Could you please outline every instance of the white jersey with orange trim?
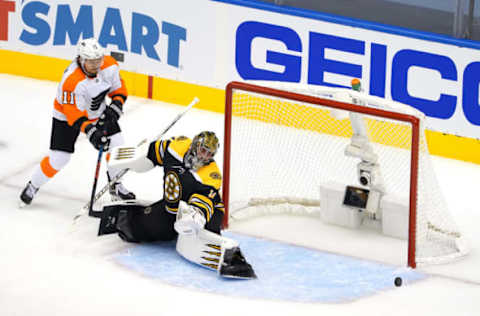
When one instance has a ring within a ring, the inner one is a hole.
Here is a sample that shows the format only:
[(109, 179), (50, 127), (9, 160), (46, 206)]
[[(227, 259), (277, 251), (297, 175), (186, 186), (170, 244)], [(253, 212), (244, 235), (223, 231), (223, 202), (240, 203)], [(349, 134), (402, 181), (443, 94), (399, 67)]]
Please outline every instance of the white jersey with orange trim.
[(71, 126), (77, 125), (82, 131), (87, 124), (99, 118), (106, 107), (105, 97), (108, 95), (110, 98), (120, 100), (122, 104), (126, 100), (127, 94), (127, 90), (123, 81), (120, 75), (120, 69), (118, 64), (114, 58), (110, 56), (105, 56), (103, 64), (95, 77), (90, 77), (85, 74), (75, 58), (65, 71), (57, 90), (57, 95), (54, 101), (53, 117), (61, 121), (65, 121)]

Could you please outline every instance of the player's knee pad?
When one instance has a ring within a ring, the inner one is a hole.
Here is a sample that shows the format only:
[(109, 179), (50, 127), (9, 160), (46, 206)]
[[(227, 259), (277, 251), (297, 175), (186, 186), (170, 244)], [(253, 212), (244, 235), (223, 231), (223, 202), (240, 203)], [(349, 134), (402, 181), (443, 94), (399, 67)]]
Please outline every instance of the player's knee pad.
[(67, 165), (70, 160), (72, 154), (64, 151), (54, 150), (50, 150), (49, 153), (49, 162), (52, 168), (53, 167), (56, 171), (60, 170), (65, 166)]
[(231, 249), (238, 246), (238, 242), (234, 240), (211, 232), (204, 229), (202, 229), (196, 234), (180, 234), (177, 240), (176, 249), (178, 253), (188, 260), (207, 268), (219, 271), (223, 259), (223, 255), (226, 249)]

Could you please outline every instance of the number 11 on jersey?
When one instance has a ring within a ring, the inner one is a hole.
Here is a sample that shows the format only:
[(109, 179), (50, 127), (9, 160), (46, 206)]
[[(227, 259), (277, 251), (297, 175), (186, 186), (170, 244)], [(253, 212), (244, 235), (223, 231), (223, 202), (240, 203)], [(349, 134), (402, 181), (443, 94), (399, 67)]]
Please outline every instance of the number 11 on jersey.
[(69, 91), (63, 91), (63, 98), (62, 103), (65, 104), (75, 104), (75, 96), (73, 92)]

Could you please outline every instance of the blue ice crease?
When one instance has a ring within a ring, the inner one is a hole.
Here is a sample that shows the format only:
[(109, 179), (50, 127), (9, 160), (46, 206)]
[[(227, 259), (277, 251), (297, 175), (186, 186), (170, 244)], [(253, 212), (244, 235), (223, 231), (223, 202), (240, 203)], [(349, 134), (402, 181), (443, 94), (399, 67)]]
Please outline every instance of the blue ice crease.
[(216, 273), (189, 262), (175, 252), (175, 242), (141, 244), (113, 255), (113, 260), (121, 265), (151, 278), (173, 285), (201, 291), (246, 298), (265, 299), (300, 302), (340, 303), (370, 296), (378, 292), (395, 288), (394, 279), (398, 276), (402, 278), (404, 286), (412, 282), (424, 279), (428, 276), (410, 269), (334, 254), (283, 243), (228, 232), (224, 235), (239, 240), (243, 254), (254, 268), (258, 277), (256, 280), (237, 280), (220, 278)]

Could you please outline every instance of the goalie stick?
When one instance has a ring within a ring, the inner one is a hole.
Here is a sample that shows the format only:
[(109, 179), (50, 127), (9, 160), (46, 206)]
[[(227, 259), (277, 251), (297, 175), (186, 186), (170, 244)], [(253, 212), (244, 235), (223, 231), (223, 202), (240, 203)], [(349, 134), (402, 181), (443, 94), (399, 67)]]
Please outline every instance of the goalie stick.
[[(85, 214), (92, 207), (91, 216), (98, 217), (95, 213), (99, 213), (94, 211), (93, 210), (93, 204), (100, 199), (100, 198), (109, 188), (112, 185), (120, 179), (127, 173), (129, 169), (123, 169), (104, 186), (87, 204), (82, 207), (79, 213), (75, 216), (73, 220), (74, 225), (78, 219)], [(159, 139), (165, 135), (170, 129), (174, 125), (192, 108), (200, 101), (198, 97), (194, 97), (194, 98), (186, 108), (174, 118), (174, 120), (159, 134), (155, 138), (155, 140)], [(149, 138), (145, 138), (136, 146), (138, 147), (147, 142)]]

